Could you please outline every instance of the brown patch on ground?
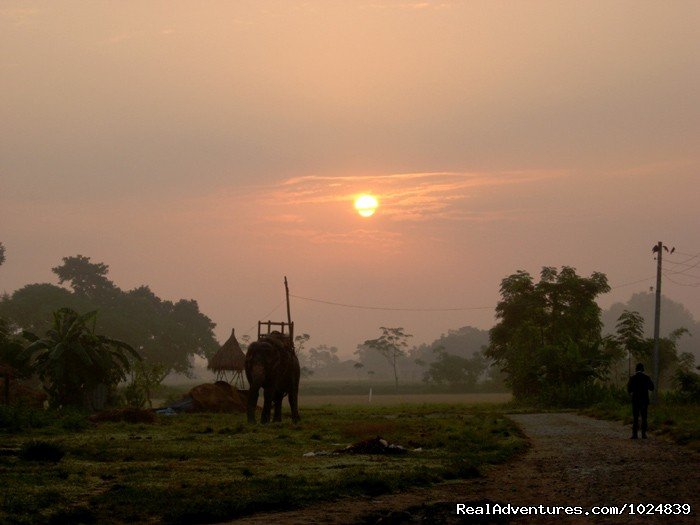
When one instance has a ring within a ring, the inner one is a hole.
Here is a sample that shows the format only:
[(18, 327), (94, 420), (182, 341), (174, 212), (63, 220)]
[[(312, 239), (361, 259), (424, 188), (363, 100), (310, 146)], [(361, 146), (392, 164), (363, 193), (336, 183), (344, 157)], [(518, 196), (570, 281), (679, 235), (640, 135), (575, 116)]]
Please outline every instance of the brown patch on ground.
[[(260, 514), (237, 520), (237, 524), (301, 524), (414, 523), (449, 524), (484, 523), (552, 524), (557, 523), (636, 524), (656, 523), (683, 524), (697, 523), (700, 481), (700, 455), (653, 435), (647, 440), (629, 440), (630, 429), (616, 422), (603, 421), (568, 413), (511, 415), (531, 441), (532, 446), (526, 454), (507, 464), (489, 467), (484, 478), (439, 484), (432, 487), (378, 497), (352, 500), (348, 499), (316, 505), (296, 511)], [(693, 507), (693, 516), (642, 516), (636, 515), (571, 517), (565, 516), (523, 516), (518, 518), (477, 521), (453, 514), (457, 503), (488, 502), (515, 505), (580, 506), (587, 507), (632, 504), (687, 503)]]

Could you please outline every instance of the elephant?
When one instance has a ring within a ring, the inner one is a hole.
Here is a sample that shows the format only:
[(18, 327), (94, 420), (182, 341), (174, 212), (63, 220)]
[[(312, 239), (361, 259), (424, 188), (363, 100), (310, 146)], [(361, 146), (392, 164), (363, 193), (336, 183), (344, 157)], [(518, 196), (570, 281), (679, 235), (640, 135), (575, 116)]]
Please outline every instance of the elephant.
[(285, 344), (284, 336), (278, 335), (274, 333), (269, 336), (263, 337), (249, 345), (246, 353), (245, 366), (246, 376), (250, 386), (247, 405), (247, 417), (249, 423), (255, 423), (255, 412), (259, 395), (259, 389), (263, 388), (264, 400), (261, 418), (261, 423), (265, 424), (270, 421), (271, 404), (275, 404), (273, 422), (281, 421), (282, 400), (286, 394), (288, 397), (294, 423), (301, 421), (298, 410), (298, 392), (300, 377), (300, 365), (293, 348), (289, 343)]

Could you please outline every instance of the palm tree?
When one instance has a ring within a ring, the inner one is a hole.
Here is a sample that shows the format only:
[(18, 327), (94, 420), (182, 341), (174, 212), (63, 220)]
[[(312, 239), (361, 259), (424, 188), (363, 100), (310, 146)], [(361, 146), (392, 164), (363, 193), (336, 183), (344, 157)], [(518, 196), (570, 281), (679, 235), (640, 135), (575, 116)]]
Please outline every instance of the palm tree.
[(114, 385), (125, 379), (130, 367), (129, 357), (141, 360), (137, 352), (128, 344), (95, 333), (96, 310), (83, 315), (69, 308), (62, 308), (54, 312), (52, 326), (43, 338), (25, 331), (24, 336), (32, 342), (24, 351), (26, 358), (31, 360), (33, 370), (43, 381), (52, 406), (84, 406), (86, 396), (100, 385)]

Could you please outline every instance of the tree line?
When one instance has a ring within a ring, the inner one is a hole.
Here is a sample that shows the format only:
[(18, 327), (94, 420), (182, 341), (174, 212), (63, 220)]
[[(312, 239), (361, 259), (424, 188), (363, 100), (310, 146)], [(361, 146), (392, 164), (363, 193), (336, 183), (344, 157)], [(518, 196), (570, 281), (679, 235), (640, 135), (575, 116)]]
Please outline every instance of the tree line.
[[(364, 341), (355, 352), (357, 360), (341, 363), (336, 346), (320, 345), (309, 348), (309, 334), (296, 336), (296, 348), (306, 375), (344, 364), (354, 372), (372, 377), (382, 361), (387, 367), (398, 390), (400, 377), (417, 373), (424, 382), (474, 389), (484, 385), (506, 384), (516, 398), (551, 404), (580, 404), (595, 397), (604, 389), (626, 380), (635, 362), (642, 362), (650, 369), (653, 341), (644, 335), (644, 319), (637, 311), (622, 311), (614, 334), (602, 336), (601, 310), (595, 299), (610, 290), (606, 276), (598, 271), (587, 277), (579, 276), (572, 267), (543, 267), (537, 283), (528, 272), (519, 271), (502, 279), (495, 326), (489, 332), (470, 327), (452, 330), (431, 344), (408, 347), (411, 336), (401, 327), (380, 327), (378, 336)], [(0, 366), (13, 369), (20, 375), (37, 375), (42, 381), (53, 405), (77, 404), (100, 385), (116, 385), (130, 374), (131, 382), (125, 393), (134, 405), (150, 401), (150, 392), (168, 372), (190, 373), (192, 355), (208, 357), (219, 347), (213, 332), (215, 324), (199, 310), (196, 300), (167, 301), (160, 298), (145, 285), (124, 291), (108, 278), (109, 266), (79, 255), (63, 258), (62, 264), (52, 269), (60, 284), (30, 284), (0, 299)], [(690, 400), (699, 400), (700, 382), (691, 353), (678, 351), (678, 341), (689, 332), (680, 326), (660, 341), (661, 375), (666, 386), (676, 385), (679, 394)], [(0, 265), (5, 261), (5, 248), (0, 242)]]

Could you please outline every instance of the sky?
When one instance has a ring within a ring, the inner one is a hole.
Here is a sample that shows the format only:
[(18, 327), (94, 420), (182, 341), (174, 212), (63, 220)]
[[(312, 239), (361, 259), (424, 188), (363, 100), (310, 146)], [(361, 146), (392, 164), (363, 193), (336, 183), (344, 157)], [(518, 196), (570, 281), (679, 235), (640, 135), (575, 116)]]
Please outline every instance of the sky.
[[(64, 257), (80, 254), (110, 265), (109, 277), (124, 290), (145, 284), (165, 299), (193, 298), (217, 325), (216, 334), (222, 342), (235, 326), (237, 334), (254, 333), (257, 321), (285, 319), (283, 277), (288, 276), (296, 331), (311, 334), (310, 345), (334, 345), (348, 358), (360, 342), (379, 336), (379, 326), (403, 327), (417, 345), (461, 326), (492, 327), (501, 279), (521, 269), (537, 275), (543, 266), (574, 266), (582, 275), (603, 271), (614, 289), (599, 300), (603, 308), (654, 286), (656, 267), (651, 248), (658, 240), (677, 250), (666, 259), (662, 293), (700, 314), (700, 233), (698, 217), (700, 144), (700, 3), (695, 1), (535, 2), (463, 1), (150, 1), (40, 2), (4, 0), (0, 5), (0, 238), (8, 259), (0, 269), (0, 291), (11, 292), (31, 282), (57, 282), (50, 270)], [(353, 199), (364, 192), (377, 196), (379, 207), (371, 218), (360, 217), (353, 208)]]

